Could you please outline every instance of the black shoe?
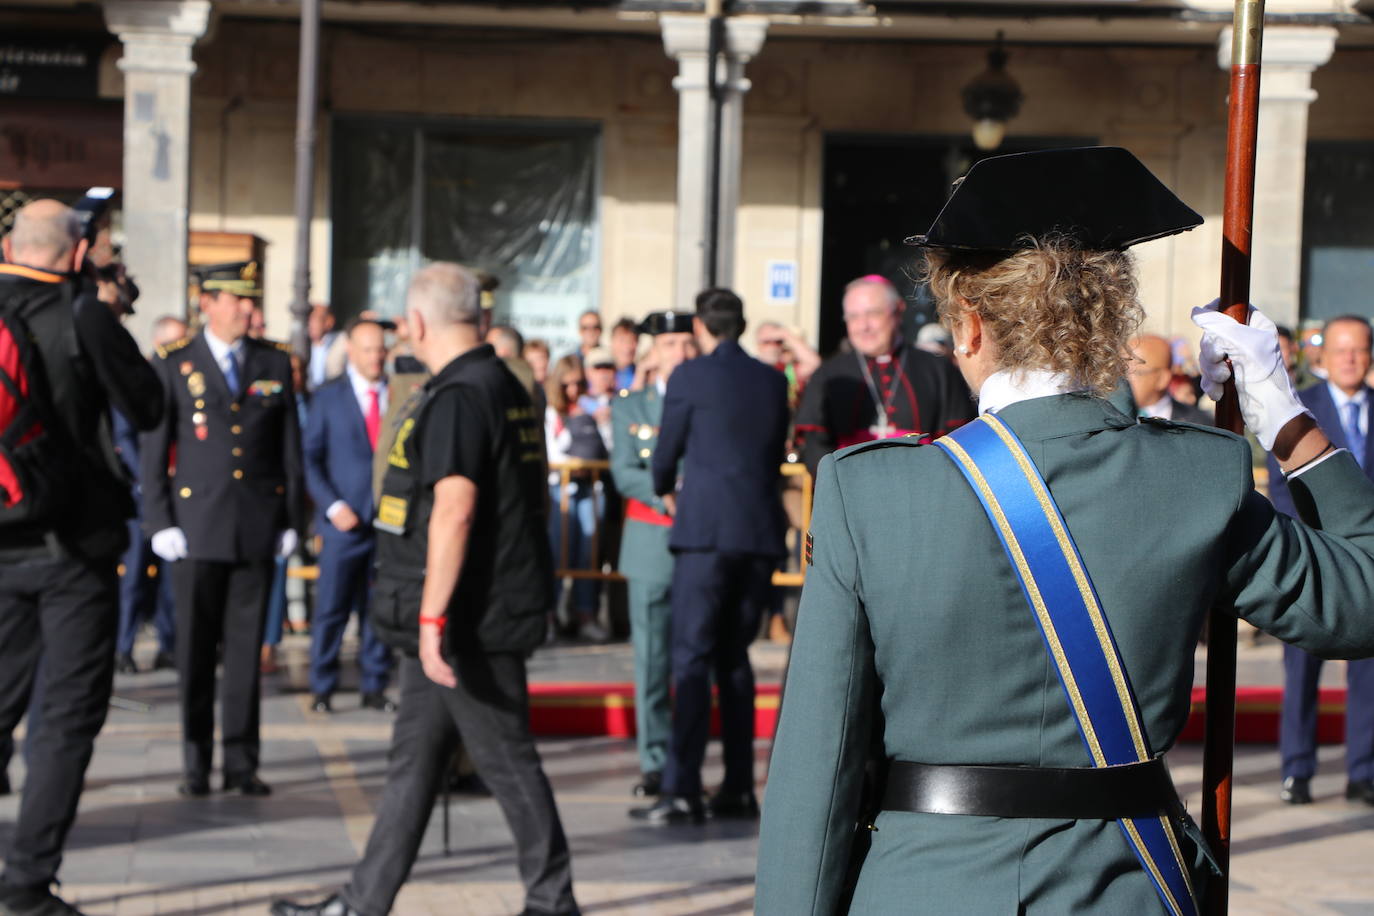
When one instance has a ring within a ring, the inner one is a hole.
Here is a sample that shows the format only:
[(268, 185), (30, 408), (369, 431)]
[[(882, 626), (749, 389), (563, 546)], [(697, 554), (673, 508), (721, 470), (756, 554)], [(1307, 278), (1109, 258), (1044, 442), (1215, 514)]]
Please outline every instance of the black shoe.
[(642, 774), (640, 782), (635, 785), (632, 791), (633, 796), (638, 798), (647, 797), (655, 797), (661, 794), (662, 774), (658, 771), (650, 771)]
[(314, 695), (310, 709), (312, 712), (329, 714), (333, 712), (332, 705), (332, 696), (326, 693)]
[(576, 908), (570, 910), (558, 911), (548, 911), (527, 907), (520, 912), (519, 916), (581, 916), (581, 910)]
[(1309, 778), (1289, 777), (1283, 781), (1279, 797), (1282, 802), (1292, 805), (1310, 804), (1313, 800), (1310, 790), (1310, 782)]
[(1374, 781), (1366, 780), (1353, 780), (1348, 783), (1345, 792), (1345, 799), (1353, 801), (1358, 801), (1368, 805), (1374, 806)]
[(650, 807), (630, 809), (629, 816), (633, 819), (656, 825), (701, 824), (705, 819), (705, 809), (700, 799), (677, 796), (663, 796)]
[(121, 653), (117, 655), (115, 668), (117, 674), (135, 674), (139, 673), (139, 669), (131, 653)]
[(223, 787), (224, 793), (236, 792), (244, 796), (255, 797), (263, 797), (271, 795), (272, 791), (271, 787), (260, 779), (254, 772), (241, 775), (225, 776)]
[(274, 916), (363, 916), (360, 912), (350, 907), (339, 894), (335, 894), (315, 904), (302, 904), (286, 899), (278, 899), (271, 904), (270, 913)]
[(153, 664), (153, 670), (172, 670), (176, 668), (176, 663), (173, 654), (164, 650), (159, 650), (155, 657)]
[(180, 795), (187, 797), (204, 797), (209, 795), (211, 790), (208, 777), (204, 775), (188, 774), (177, 790)]
[(733, 793), (722, 790), (710, 796), (706, 805), (708, 813), (714, 818), (739, 819), (758, 819), (760, 811), (756, 796), (752, 791)]
[(16, 887), (0, 883), (0, 916), (84, 916), (80, 911), (50, 892), (46, 886), (34, 887)]
[(399, 707), (383, 693), (379, 691), (361, 694), (361, 708), (376, 710), (381, 712), (392, 713), (396, 712)]

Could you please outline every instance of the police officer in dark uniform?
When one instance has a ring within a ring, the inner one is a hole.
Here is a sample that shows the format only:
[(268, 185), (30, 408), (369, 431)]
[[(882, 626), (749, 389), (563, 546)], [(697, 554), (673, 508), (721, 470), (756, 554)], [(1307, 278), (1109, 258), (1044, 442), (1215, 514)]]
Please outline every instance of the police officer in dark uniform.
[(258, 263), (251, 261), (205, 267), (199, 271), (204, 328), (196, 335), (159, 349), (153, 364), (166, 390), (164, 421), (144, 439), (141, 458), (145, 525), (157, 553), (172, 566), (176, 611), (176, 649), (184, 744), (184, 796), (208, 795), (213, 749), (216, 656), (222, 648), (224, 674), (221, 697), (224, 789), (248, 795), (267, 795), (271, 790), (259, 777), (259, 654), (275, 556), (294, 551), (304, 514), (300, 438), (289, 355), (284, 346), (246, 336), (252, 311), (261, 298)]
[(671, 591), (671, 663), (675, 697), (671, 740), (658, 803), (630, 811), (633, 817), (657, 824), (701, 821), (705, 814), (700, 773), (709, 731), (712, 674), (719, 692), (725, 781), (708, 803), (714, 816), (757, 817), (758, 808), (753, 789), (754, 677), (747, 653), (768, 603), (772, 572), (785, 553), (786, 522), (778, 488), (789, 419), (786, 377), (746, 353), (737, 342), (745, 327), (742, 301), (730, 290), (710, 289), (697, 296), (694, 331), (703, 356), (686, 362), (673, 372), (666, 389), (659, 439), (651, 463), (654, 489), (674, 518), (669, 544), (675, 560)]
[(552, 594), (552, 560), (544, 533), (546, 470), (539, 423), (528, 394), (483, 338), (478, 277), (456, 264), (435, 263), (416, 274), (408, 295), (408, 321), (415, 355), (434, 373), (412, 415), (401, 421), (391, 448), (376, 515), (378, 571), (370, 616), (375, 630), (406, 653), (400, 669), (401, 694), (383, 795), (365, 853), (342, 892), (309, 906), (279, 899), (270, 910), (278, 916), (378, 916), (388, 912), (415, 859), (443, 775), (461, 738), (480, 776), (498, 802), (515, 837), (519, 870), (526, 887), (526, 914), (576, 914), (568, 846), (549, 785), (529, 730), (525, 657), (542, 642)]
[[(0, 734), (7, 741), (28, 705), (41, 658), (41, 726), (30, 728), (26, 750), (29, 764), (22, 801), (0, 880), (0, 913), (4, 916), (48, 916), (78, 912), (50, 892), (77, 806), (95, 737), (103, 725), (111, 691), (118, 606), (117, 562), (129, 539), (125, 523), (134, 509), (129, 483), (108, 443), (109, 411), (114, 406), (141, 430), (157, 424), (162, 404), (157, 378), (111, 311), (96, 299), (93, 287), (73, 274), (81, 265), (88, 245), (73, 210), (53, 200), (40, 200), (23, 207), (3, 245), (6, 263), (0, 266), (0, 306), (7, 318), (17, 312), (35, 343), (36, 358), (27, 365), (31, 407), (45, 387), (54, 428), (20, 446), (21, 417), (5, 410), (8, 456), (4, 464), (5, 504), (0, 513)], [(14, 478), (20, 454), (45, 442), (53, 446), (47, 482), (65, 496), (55, 511), (22, 519), (22, 494), (34, 481)]]

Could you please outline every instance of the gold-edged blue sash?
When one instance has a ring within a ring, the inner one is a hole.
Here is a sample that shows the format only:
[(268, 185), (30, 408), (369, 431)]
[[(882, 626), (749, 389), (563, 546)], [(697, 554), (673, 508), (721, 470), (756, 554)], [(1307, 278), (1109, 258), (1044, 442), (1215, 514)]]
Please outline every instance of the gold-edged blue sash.
[[(933, 443), (950, 456), (979, 498), (1010, 559), (1053, 661), (1094, 768), (1147, 762), (1153, 757), (1130, 683), (1094, 587), (1060, 513), (1041, 476), (1013, 432), (992, 414), (985, 414)], [(1172, 822), (1164, 817), (1119, 819), (1122, 832), (1156, 888), (1167, 912), (1179, 916), (1195, 916), (1198, 910)]]

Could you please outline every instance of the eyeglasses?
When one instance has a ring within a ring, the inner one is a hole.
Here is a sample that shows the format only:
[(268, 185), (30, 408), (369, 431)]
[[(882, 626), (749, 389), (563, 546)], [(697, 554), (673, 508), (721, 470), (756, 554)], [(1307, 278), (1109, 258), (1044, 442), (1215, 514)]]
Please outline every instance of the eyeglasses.
[(602, 330), (602, 326), (599, 324), (589, 325), (585, 324), (580, 326), (581, 331), (595, 331), (599, 332)]

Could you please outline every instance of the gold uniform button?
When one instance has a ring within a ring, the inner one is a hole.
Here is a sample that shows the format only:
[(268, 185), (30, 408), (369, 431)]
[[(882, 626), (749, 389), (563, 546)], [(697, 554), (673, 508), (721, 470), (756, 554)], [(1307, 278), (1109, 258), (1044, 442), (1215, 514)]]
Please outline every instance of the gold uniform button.
[(232, 477), (237, 480), (241, 480), (244, 476), (244, 472), (240, 469), (234, 469)]
[(235, 435), (240, 435), (242, 430), (241, 426), (236, 424), (231, 427), (231, 433)]
[(230, 408), (231, 412), (235, 412), (236, 413), (240, 411), (240, 404), (236, 402), (235, 403), (231, 403)]
[(180, 489), (179, 494), (182, 498), (189, 498), (192, 494), (192, 489), (188, 487), (184, 487)]
[(641, 458), (650, 458), (652, 454), (652, 449), (645, 448), (640, 450), (639, 454)]
[(239, 447), (235, 447), (231, 450), (231, 454), (235, 457), (241, 457), (243, 453), (243, 449)]
[(197, 410), (203, 410), (205, 406), (205, 401), (201, 399), (197, 399), (194, 405)]
[(279, 495), (285, 494), (285, 489), (284, 485), (277, 485), (275, 492)]

